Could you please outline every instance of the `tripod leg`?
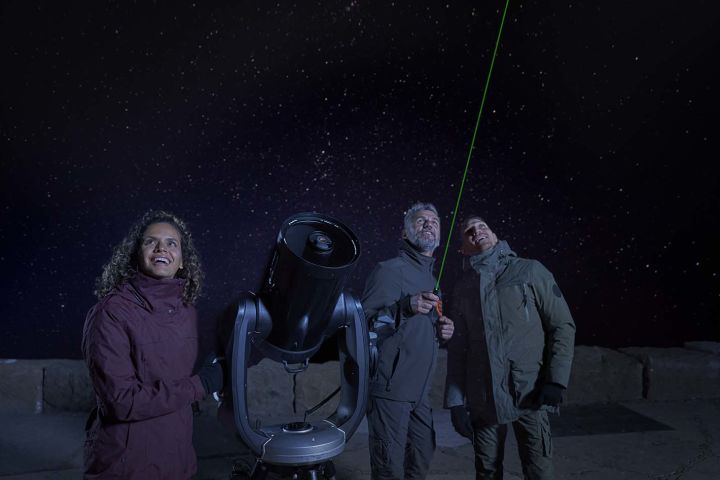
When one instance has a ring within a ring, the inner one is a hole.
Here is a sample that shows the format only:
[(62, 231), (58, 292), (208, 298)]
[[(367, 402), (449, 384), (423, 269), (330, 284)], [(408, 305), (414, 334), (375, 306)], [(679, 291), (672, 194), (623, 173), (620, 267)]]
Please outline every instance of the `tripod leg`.
[(335, 480), (336, 470), (334, 465), (332, 461), (327, 461), (323, 466), (323, 474), (326, 480)]
[(250, 477), (251, 480), (265, 480), (267, 476), (269, 471), (266, 465), (258, 460), (254, 468)]

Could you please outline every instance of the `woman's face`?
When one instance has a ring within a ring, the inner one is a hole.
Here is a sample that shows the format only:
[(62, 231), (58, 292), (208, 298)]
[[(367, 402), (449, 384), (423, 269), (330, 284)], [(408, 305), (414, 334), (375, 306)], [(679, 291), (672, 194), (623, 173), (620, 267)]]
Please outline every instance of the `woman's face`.
[(149, 276), (159, 279), (174, 278), (178, 270), (182, 268), (182, 250), (179, 232), (174, 226), (168, 223), (153, 223), (147, 227), (141, 239), (139, 255), (139, 268), (141, 272)]

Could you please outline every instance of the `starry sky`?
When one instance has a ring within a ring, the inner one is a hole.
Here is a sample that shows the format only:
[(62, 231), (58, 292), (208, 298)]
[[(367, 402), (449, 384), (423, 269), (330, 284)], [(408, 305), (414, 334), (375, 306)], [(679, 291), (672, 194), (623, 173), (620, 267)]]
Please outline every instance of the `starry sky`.
[[(395, 255), (404, 209), (417, 200), (435, 202), (442, 216), (445, 244), (505, 2), (372, 2), (350, 0), (318, 2), (5, 1), (1, 6), (2, 110), (0, 157), (0, 267), (3, 271), (0, 304), (0, 358), (78, 358), (83, 319), (94, 302), (93, 282), (132, 222), (151, 207), (170, 210), (189, 222), (204, 264), (206, 280), (199, 305), (201, 348), (211, 346), (217, 319), (241, 292), (257, 289), (266, 269), (265, 261), (284, 219), (298, 212), (315, 211), (338, 218), (360, 237), (362, 256), (346, 287), (358, 295), (374, 263)], [(716, 2), (511, 1), (458, 214), (479, 213), (520, 256), (539, 259), (554, 273), (576, 319), (578, 344), (617, 347), (634, 345), (677, 346), (689, 340), (720, 340), (720, 259), (715, 249), (720, 243), (720, 169), (716, 160), (718, 89), (717, 69), (719, 8)], [(441, 283), (449, 291), (460, 267), (457, 237), (452, 242)]]

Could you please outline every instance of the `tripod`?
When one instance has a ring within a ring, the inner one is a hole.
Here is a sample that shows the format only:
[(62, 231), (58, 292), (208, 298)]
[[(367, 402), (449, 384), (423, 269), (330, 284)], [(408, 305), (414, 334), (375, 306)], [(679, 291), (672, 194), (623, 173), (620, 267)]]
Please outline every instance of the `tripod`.
[(236, 461), (233, 465), (233, 469), (229, 479), (234, 480), (261, 480), (282, 479), (305, 480), (335, 480), (335, 467), (331, 460), (322, 463), (316, 464), (297, 466), (285, 466), (269, 464), (263, 462), (258, 458), (253, 466), (243, 459)]

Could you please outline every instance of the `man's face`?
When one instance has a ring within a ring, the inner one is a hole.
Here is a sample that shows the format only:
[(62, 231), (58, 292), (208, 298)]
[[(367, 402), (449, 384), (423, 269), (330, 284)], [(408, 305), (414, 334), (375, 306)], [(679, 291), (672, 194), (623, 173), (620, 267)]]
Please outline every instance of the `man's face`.
[(176, 228), (172, 225), (167, 223), (154, 223), (147, 227), (141, 239), (139, 255), (139, 267), (140, 271), (147, 275), (158, 279), (173, 278), (177, 272), (182, 266), (182, 253), (180, 235)]
[(480, 219), (472, 218), (465, 224), (463, 235), (463, 240), (462, 253), (466, 255), (473, 255), (487, 251), (494, 247), (498, 242), (497, 237), (486, 223)]
[(431, 255), (434, 250), (438, 247), (440, 235), (440, 221), (437, 215), (433, 212), (429, 210), (420, 210), (415, 215), (412, 225), (406, 225), (406, 235), (409, 241), (414, 245), (422, 252)]

